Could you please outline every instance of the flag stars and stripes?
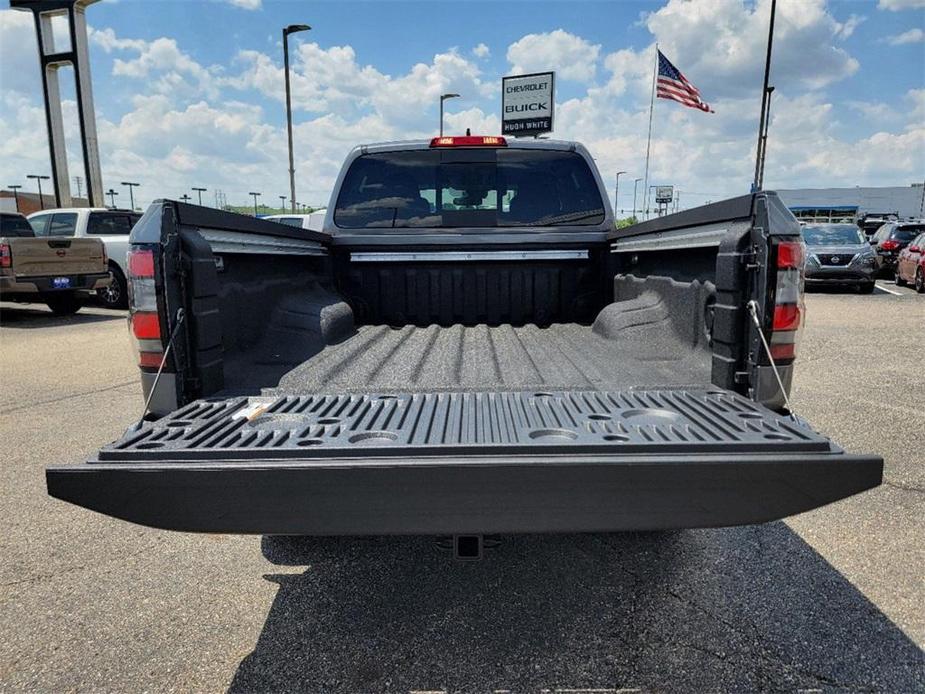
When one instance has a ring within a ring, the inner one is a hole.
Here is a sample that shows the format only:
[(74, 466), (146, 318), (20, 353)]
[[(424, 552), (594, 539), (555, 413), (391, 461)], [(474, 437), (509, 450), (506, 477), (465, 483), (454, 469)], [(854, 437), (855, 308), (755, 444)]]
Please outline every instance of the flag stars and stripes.
[(700, 91), (686, 79), (682, 73), (658, 49), (658, 67), (656, 97), (675, 101), (685, 106), (698, 109), (705, 112), (714, 113), (713, 109), (706, 103), (701, 100)]

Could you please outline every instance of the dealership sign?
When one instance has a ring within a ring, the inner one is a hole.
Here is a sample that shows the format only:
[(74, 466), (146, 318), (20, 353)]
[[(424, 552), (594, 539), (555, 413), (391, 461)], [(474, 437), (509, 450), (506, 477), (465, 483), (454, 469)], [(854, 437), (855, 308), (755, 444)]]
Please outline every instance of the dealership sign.
[(673, 196), (673, 186), (657, 186), (655, 192), (655, 199), (657, 203), (668, 203), (672, 202)]
[(553, 127), (554, 93), (554, 72), (549, 72), (505, 77), (502, 81), (502, 135), (533, 136), (552, 131)]

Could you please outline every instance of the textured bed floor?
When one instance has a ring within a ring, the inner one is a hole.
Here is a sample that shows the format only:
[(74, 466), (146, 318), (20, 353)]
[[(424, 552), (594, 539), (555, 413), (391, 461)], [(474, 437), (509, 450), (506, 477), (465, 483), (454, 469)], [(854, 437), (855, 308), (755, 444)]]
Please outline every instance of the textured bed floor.
[[(363, 326), (348, 340), (328, 347), (283, 375), (277, 388), (264, 388), (269, 393), (408, 391), (557, 388), (568, 389), (622, 388), (710, 383), (708, 352), (673, 342), (671, 350), (652, 343), (651, 350), (640, 350), (638, 340), (629, 339), (621, 350), (621, 340), (604, 338), (585, 325), (559, 324), (544, 328), (533, 326), (413, 327)], [(670, 353), (675, 358), (657, 358)]]

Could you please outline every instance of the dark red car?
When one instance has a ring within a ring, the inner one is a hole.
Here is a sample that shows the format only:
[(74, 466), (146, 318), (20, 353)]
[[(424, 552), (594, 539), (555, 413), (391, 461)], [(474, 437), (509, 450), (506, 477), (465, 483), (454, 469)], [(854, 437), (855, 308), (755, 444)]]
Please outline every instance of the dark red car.
[(898, 254), (895, 273), (895, 281), (897, 285), (913, 284), (918, 293), (925, 293), (925, 233), (921, 233), (915, 238)]
[(918, 222), (890, 222), (883, 225), (869, 240), (877, 256), (878, 269), (888, 276), (894, 273), (899, 254), (915, 238), (925, 230), (925, 224)]

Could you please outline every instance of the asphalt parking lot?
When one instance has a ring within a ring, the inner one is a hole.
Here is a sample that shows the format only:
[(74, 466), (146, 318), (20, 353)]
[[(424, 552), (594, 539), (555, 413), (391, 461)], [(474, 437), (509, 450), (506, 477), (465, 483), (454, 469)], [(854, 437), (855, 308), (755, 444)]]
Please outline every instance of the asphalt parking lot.
[(797, 411), (849, 450), (879, 452), (886, 459), (885, 484), (876, 490), (783, 522), (743, 528), (654, 534), (506, 538), (480, 563), (455, 563), (425, 538), (309, 540), (177, 534), (137, 527), (47, 498), (43, 470), (50, 463), (76, 463), (116, 436), (140, 414), (141, 403), (123, 314), (90, 308), (71, 318), (56, 318), (41, 306), (0, 308), (0, 448), (3, 452), (0, 565), (0, 689), (12, 691), (477, 691), (925, 691), (925, 585), (925, 444), (925, 297), (883, 282), (874, 295), (810, 293), (793, 399)]

